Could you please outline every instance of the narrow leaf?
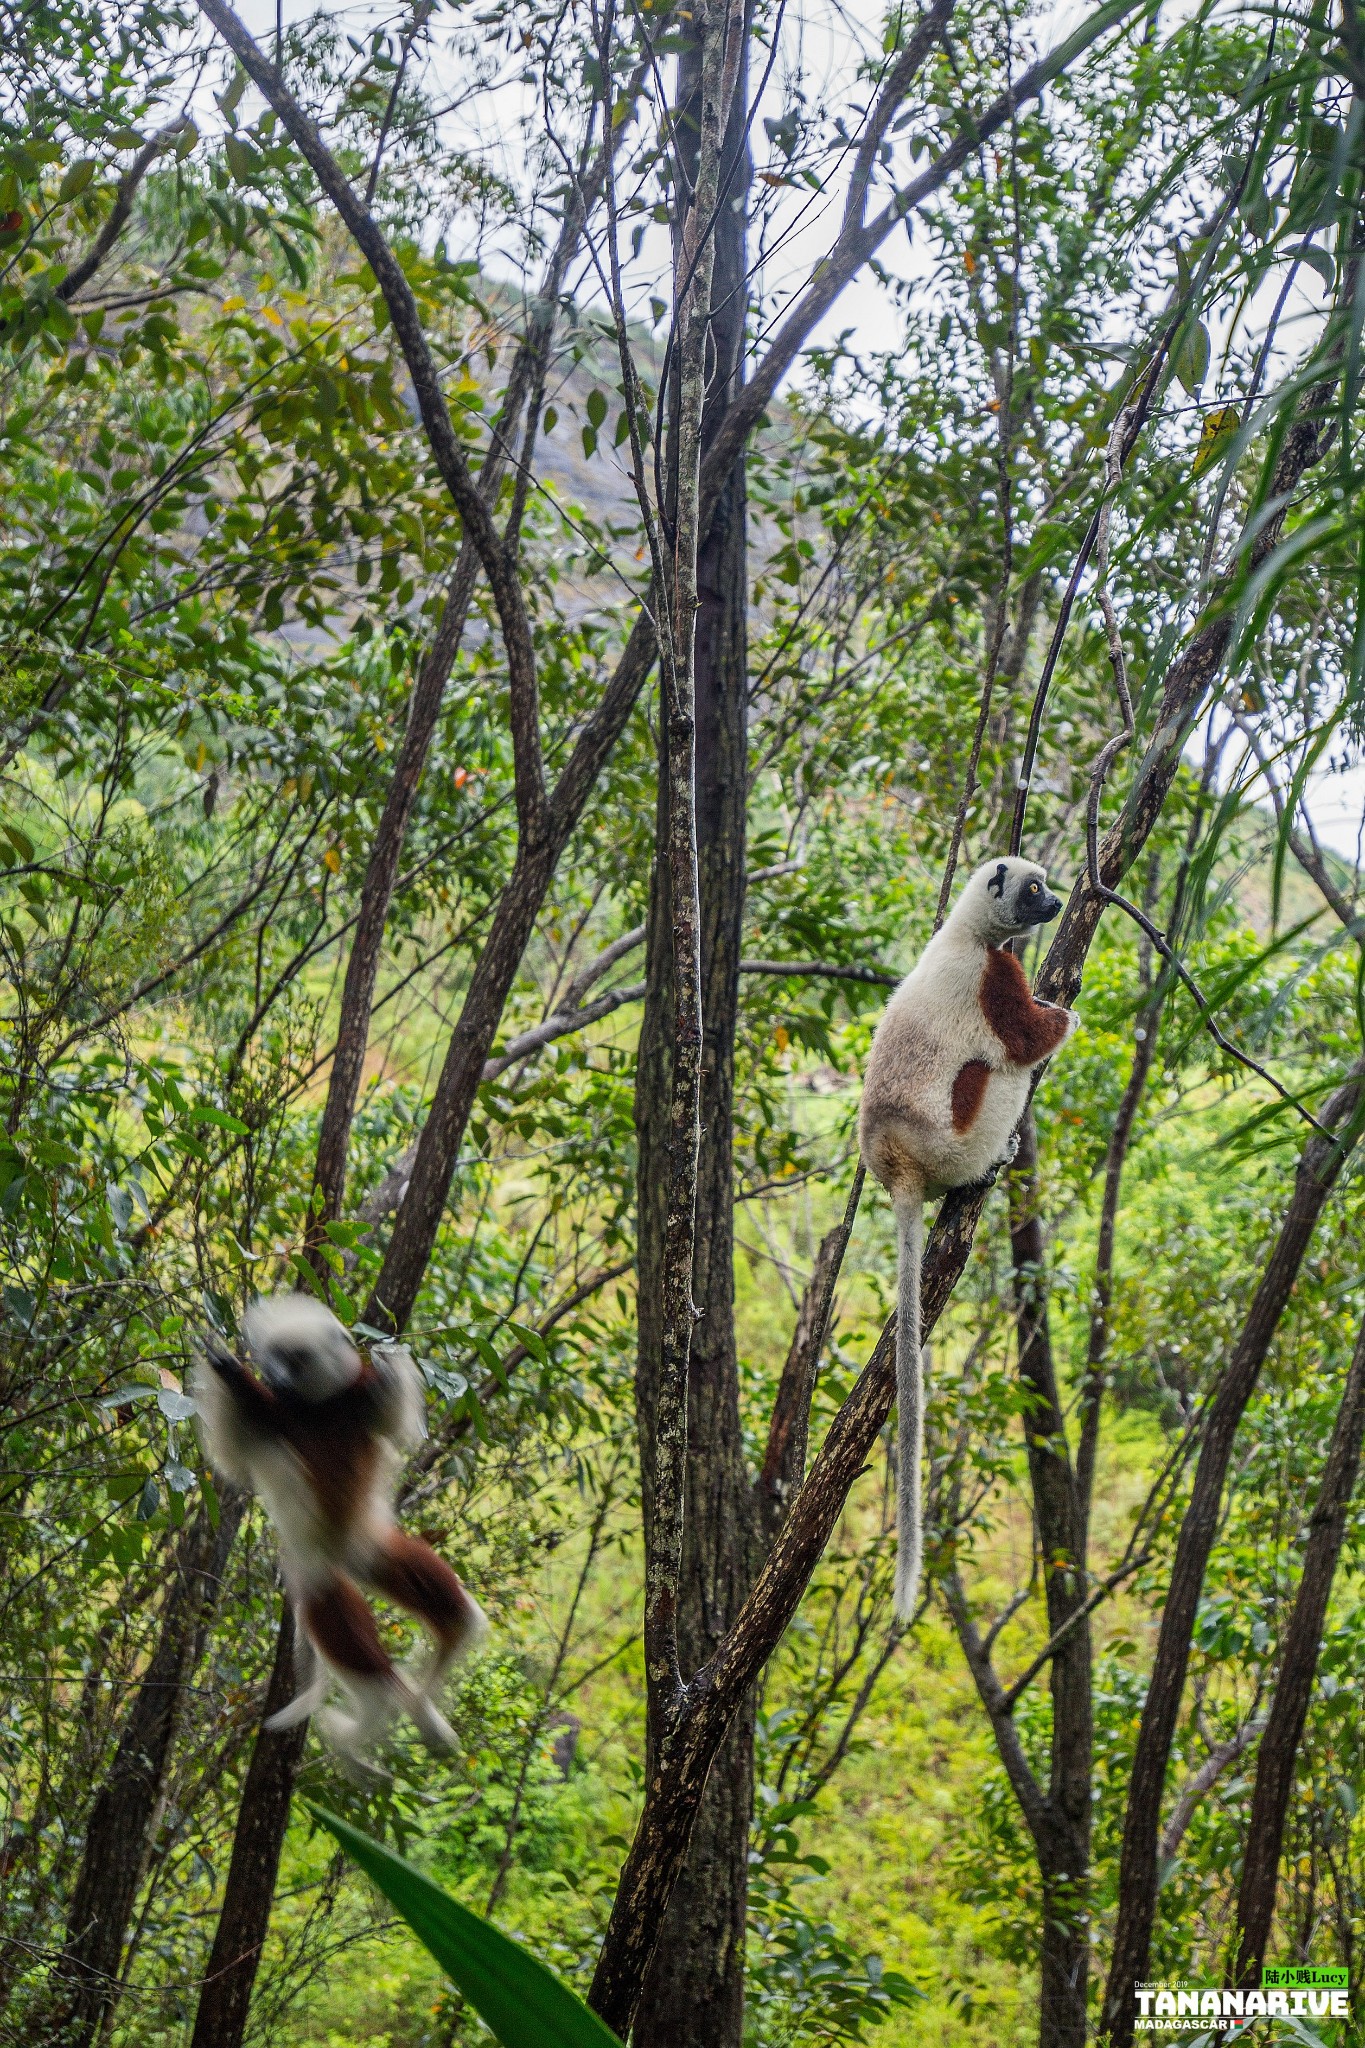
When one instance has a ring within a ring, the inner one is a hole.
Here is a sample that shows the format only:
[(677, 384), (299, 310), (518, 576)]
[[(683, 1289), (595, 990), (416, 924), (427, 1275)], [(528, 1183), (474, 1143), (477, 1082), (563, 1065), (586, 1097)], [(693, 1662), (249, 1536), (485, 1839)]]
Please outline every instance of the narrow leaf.
[(1194, 395), (1202, 384), (1208, 368), (1211, 350), (1210, 336), (1207, 327), (1200, 320), (1187, 329), (1180, 342), (1174, 358), (1173, 367), (1177, 378), (1187, 393)]
[(205, 1122), (236, 1134), (246, 1134), (249, 1128), (247, 1124), (237, 1117), (209, 1105), (200, 1103), (193, 1106), (192, 1115), (197, 1122)]
[(1238, 406), (1227, 406), (1213, 410), (1204, 416), (1199, 443), (1193, 463), (1192, 474), (1197, 477), (1220, 457), (1229, 440), (1235, 435), (1240, 425), (1241, 416)]
[(505, 2048), (616, 2048), (618, 2037), (536, 1958), (455, 1900), (401, 1858), (324, 1809), (308, 1801), (309, 1810), (336, 1837), (436, 1959)]

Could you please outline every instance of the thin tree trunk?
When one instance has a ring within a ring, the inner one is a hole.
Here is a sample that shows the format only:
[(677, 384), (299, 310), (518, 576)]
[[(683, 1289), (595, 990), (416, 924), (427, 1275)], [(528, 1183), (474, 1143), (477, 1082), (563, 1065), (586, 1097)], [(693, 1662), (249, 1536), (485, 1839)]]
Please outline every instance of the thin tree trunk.
[(1138, 1110), (1154, 1060), (1162, 1005), (1159, 1001), (1148, 1005), (1138, 1016), (1130, 1071), (1109, 1138), (1096, 1249), (1096, 1268), (1088, 1331), (1087, 1354), (1080, 1399), (1080, 1425), (1076, 1461), (1076, 1479), (1083, 1544), (1082, 1563), (1088, 1552), (1089, 1531), (1110, 1330), (1117, 1217), (1123, 1171)]
[(1365, 1328), (1362, 1324), (1342, 1394), (1305, 1549), (1299, 1586), (1280, 1652), (1279, 1673), (1267, 1722), (1260, 1742), (1237, 1908), (1239, 1934), (1235, 1982), (1245, 1987), (1258, 1987), (1274, 1911), (1279, 1863), (1298, 1754), (1305, 1725), (1333, 1581), (1343, 1542), (1347, 1516), (1359, 1471), (1365, 1420)]
[(858, 1167), (843, 1218), (822, 1239), (803, 1295), (773, 1406), (763, 1464), (755, 1484), (764, 1550), (770, 1549), (804, 1476), (808, 1445), (810, 1409), (822, 1349), (832, 1314), (834, 1293), (865, 1180), (865, 1169)]
[[(1250, 1399), (1315, 1228), (1351, 1148), (1314, 1135), (1302, 1152), (1288, 1209), (1243, 1326), (1208, 1410), (1190, 1498), (1180, 1530), (1130, 1777), (1120, 1865), (1118, 1913), (1102, 2024), (1114, 2048), (1130, 2048), (1135, 2014), (1134, 1986), (1147, 1977), (1158, 1887), (1160, 1817), (1167, 1766), (1179, 1712), (1194, 1625), (1208, 1560), (1215, 1540), (1224, 1484), (1238, 1426)], [(1358, 1105), (1364, 1061), (1326, 1107), (1322, 1120), (1330, 1126), (1346, 1124)]]
[(239, 1494), (225, 1493), (216, 1529), (202, 1506), (183, 1530), (176, 1547), (172, 1577), (152, 1658), (136, 1690), (108, 1774), (97, 1793), (87, 1823), (80, 1865), (71, 1901), (63, 1953), (55, 1971), (49, 2005), (33, 2019), (43, 2038), (63, 2048), (89, 2048), (100, 2036), (118, 2000), (123, 1946), (150, 1851), (150, 1842), (187, 1683), (199, 1659), (231, 1546), (246, 1503)]
[[(692, 1284), (699, 1317), (692, 1334), (688, 1370), (688, 1448), (678, 1623), (680, 1665), (686, 1675), (706, 1662), (744, 1604), (757, 1563), (755, 1504), (744, 1460), (734, 1325), (732, 1096), (744, 894), (747, 775), (747, 532), (744, 463), (740, 456), (698, 557), (695, 659), (695, 796), (702, 1000), (699, 1149)], [(692, 2040), (733, 2048), (741, 2042), (754, 1711), (750, 1693), (712, 1764), (687, 1856), (645, 1984), (633, 2032), (636, 2048), (668, 2048)], [(640, 1414), (653, 1417), (663, 1333), (658, 1312), (664, 1251), (663, 1172), (671, 1091), (675, 989), (671, 943), (672, 895), (668, 863), (658, 859), (652, 883), (647, 991), (637, 1070), (640, 1350)], [(721, 207), (715, 235), (711, 379), (702, 440), (729, 403), (742, 376), (745, 318), (747, 149), (732, 169), (729, 152), (743, 144), (745, 73), (740, 68), (725, 164), (730, 202)], [(689, 170), (695, 169), (701, 50), (695, 43), (680, 83), (678, 128)], [(670, 826), (666, 764), (661, 759), (658, 845), (667, 847)]]
[[(738, 375), (743, 335), (743, 235), (729, 241), (730, 278), (716, 273), (726, 149), (744, 70), (746, 17), (742, 0), (717, 0), (693, 13), (677, 94), (694, 175), (680, 179), (674, 243), (673, 385), (662, 525), (668, 535), (669, 635), (661, 650), (659, 838), (649, 934), (657, 1012), (645, 1065), (666, 1063), (668, 1084), (651, 1131), (646, 1227), (653, 1277), (639, 1288), (657, 1299), (657, 1311), (642, 1331), (636, 1390), (645, 1538), (646, 1780), (659, 1785), (688, 1699), (684, 1671), (708, 1657), (749, 1588), (755, 1515), (742, 1459), (734, 1352), (730, 1121), (744, 867), (746, 662), (743, 479), (734, 462), (726, 486), (733, 516), (710, 539), (715, 514), (702, 515), (701, 480), (712, 310), (728, 318), (715, 334), (716, 368), (727, 383)], [(664, 1919), (637, 1923), (594, 1978), (590, 2002), (623, 2040), (631, 2033), (656, 1953), (648, 2028), (655, 2043), (716, 2028), (736, 2042), (741, 2021), (745, 1878), (736, 1845), (746, 1839), (751, 1802), (751, 1747), (742, 1728), (718, 1770), (688, 1904), (703, 1920), (696, 1958), (663, 1954)], [(707, 702), (699, 702), (699, 608), (708, 609)], [(707, 833), (708, 903), (700, 900), (699, 835)], [(702, 1146), (703, 1092), (719, 1125)], [(703, 1048), (708, 1008), (719, 1022), (720, 1043)], [(688, 1458), (693, 1408), (703, 1434)], [(715, 394), (710, 418), (725, 417), (724, 396)], [(681, 1945), (697, 1943), (696, 1929), (685, 1928)], [(732, 304), (716, 303), (728, 281)], [(705, 1175), (699, 1228), (699, 1172)]]
[[(254, 1983), (266, 1935), (286, 1829), (294, 1779), (307, 1739), (306, 1722), (282, 1732), (258, 1729), (243, 1790), (224, 1898), (198, 2006), (190, 2048), (237, 2048), (242, 2039)], [(286, 1596), (263, 1713), (264, 1720), (289, 1702), (295, 1691), (293, 1614)]]
[(441, 1223), (459, 1148), (498, 1027), (554, 872), (559, 848), (542, 837), (534, 845), (520, 845), (514, 870), (503, 891), (484, 946), (476, 963), (417, 1146), (411, 1179), (363, 1316), (371, 1325), (400, 1333), (410, 1319)]
[(328, 1270), (322, 1250), (326, 1224), (342, 1215), (350, 1131), (360, 1087), (385, 927), (402, 850), (446, 687), (459, 648), (478, 575), (478, 555), (467, 540), (461, 546), (437, 630), (424, 657), (411, 693), (404, 736), (362, 881), (359, 912), (343, 985), (338, 1031), (314, 1164), (315, 1195), (307, 1230), (307, 1254), (323, 1280)]
[(1028, 1397), (1024, 1426), (1050, 1638), (1065, 1629), (1050, 1664), (1052, 1719), (1046, 1827), (1034, 1833), (1043, 1889), (1039, 2042), (1042, 2048), (1084, 2048), (1089, 1960), (1088, 1904), (1093, 1754), (1091, 1633), (1087, 1619), (1072, 1620), (1085, 1607), (1084, 1530), (1079, 1494), (1070, 1458), (1051, 1345), (1044, 1271), (1045, 1244), (1038, 1204), (1036, 1131), (1031, 1107), (1024, 1115), (1019, 1150), (1010, 1175), (1011, 1238), (1020, 1378)]

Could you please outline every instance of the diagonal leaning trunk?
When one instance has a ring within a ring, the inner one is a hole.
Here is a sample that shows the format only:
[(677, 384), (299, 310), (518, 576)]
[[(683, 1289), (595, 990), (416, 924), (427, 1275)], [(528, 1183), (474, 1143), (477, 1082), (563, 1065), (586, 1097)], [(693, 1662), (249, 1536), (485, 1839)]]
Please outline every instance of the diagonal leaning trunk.
[[(734, 1326), (732, 1097), (745, 869), (747, 778), (747, 528), (743, 457), (725, 485), (713, 524), (699, 552), (695, 672), (695, 799), (702, 968), (703, 1050), (693, 1289), (700, 1313), (689, 1356), (687, 1477), (678, 1630), (682, 1670), (694, 1671), (712, 1655), (746, 1598), (757, 1563), (757, 1518), (743, 1453)], [(638, 2048), (668, 2048), (694, 2040), (713, 2048), (739, 2048), (742, 2032), (748, 1848), (752, 1804), (753, 1698), (750, 1694), (710, 1771), (690, 1848), (645, 1985), (632, 2037)], [(664, 1161), (667, 1150), (674, 1006), (668, 864), (660, 857), (655, 865), (650, 908), (646, 1001), (638, 1053), (636, 1115), (639, 1144), (639, 1376), (641, 1414), (650, 1414), (661, 1340), (658, 1280), (664, 1248)], [(703, 430), (724, 412), (742, 377), (745, 312), (747, 149), (742, 138), (746, 83), (741, 73), (724, 169), (730, 183), (717, 225), (711, 334), (716, 363)], [(684, 57), (679, 124), (687, 147), (689, 106), (698, 82)], [(658, 846), (667, 844), (667, 778), (661, 766)]]
[(1308, 1711), (1332, 1586), (1344, 1538), (1347, 1517), (1359, 1471), (1365, 1422), (1365, 1328), (1362, 1324), (1345, 1383), (1316, 1503), (1312, 1512), (1298, 1590), (1281, 1646), (1279, 1674), (1269, 1716), (1260, 1742), (1237, 1908), (1239, 1939), (1235, 1981), (1245, 1987), (1258, 1988), (1274, 1912), (1279, 1862), (1299, 1751)]

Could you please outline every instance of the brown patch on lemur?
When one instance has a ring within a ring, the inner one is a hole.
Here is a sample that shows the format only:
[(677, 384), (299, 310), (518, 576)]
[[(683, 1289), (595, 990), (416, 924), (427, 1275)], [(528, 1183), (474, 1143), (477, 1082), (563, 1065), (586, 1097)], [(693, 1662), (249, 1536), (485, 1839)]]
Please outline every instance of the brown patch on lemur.
[(922, 1185), (922, 1174), (913, 1154), (899, 1137), (895, 1126), (880, 1129), (869, 1155), (869, 1163), (876, 1176), (891, 1193)]
[(340, 1670), (366, 1677), (381, 1677), (392, 1670), (391, 1661), (382, 1643), (373, 1615), (357, 1587), (340, 1575), (304, 1601), (303, 1610), (308, 1633), (321, 1652)]
[(397, 1605), (425, 1620), (445, 1647), (455, 1647), (477, 1630), (479, 1612), (453, 1570), (424, 1542), (395, 1529), (389, 1536), (385, 1550), (368, 1574), (376, 1588)]
[(346, 1533), (373, 1483), (378, 1464), (378, 1445), (371, 1431), (377, 1378), (373, 1365), (366, 1361), (353, 1385), (317, 1402), (281, 1396), (257, 1380), (242, 1392), (257, 1420), (286, 1442), (300, 1459), (313, 1486), (317, 1507), (330, 1530)]
[(1009, 1059), (1021, 1066), (1034, 1065), (1053, 1053), (1068, 1035), (1071, 1020), (1067, 1010), (1034, 1000), (1019, 960), (1005, 949), (988, 948), (979, 991), (980, 1006), (987, 1023), (1001, 1042)]
[(964, 1064), (955, 1077), (951, 1092), (951, 1112), (954, 1131), (964, 1133), (970, 1129), (980, 1111), (991, 1070), (984, 1060), (970, 1060)]

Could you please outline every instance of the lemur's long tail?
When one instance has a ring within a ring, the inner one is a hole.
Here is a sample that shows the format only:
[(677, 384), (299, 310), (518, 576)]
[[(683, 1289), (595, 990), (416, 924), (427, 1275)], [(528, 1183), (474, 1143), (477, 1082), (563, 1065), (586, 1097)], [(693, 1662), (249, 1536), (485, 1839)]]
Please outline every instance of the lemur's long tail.
[(899, 1192), (894, 1199), (899, 1241), (896, 1346), (896, 1373), (898, 1416), (898, 1549), (894, 1595), (896, 1619), (909, 1622), (915, 1610), (922, 1568), (922, 1465), (924, 1434), (924, 1395), (921, 1336), (921, 1266), (923, 1247), (923, 1189), (917, 1185)]

